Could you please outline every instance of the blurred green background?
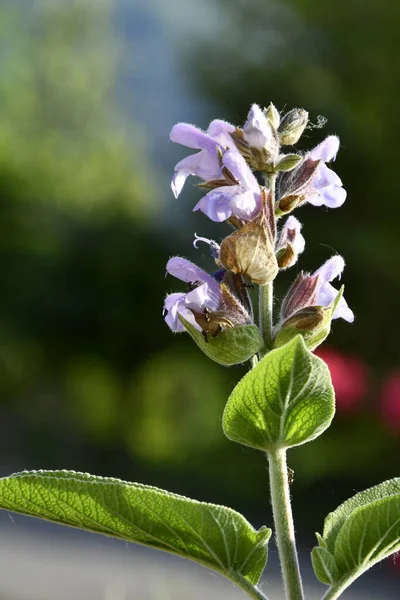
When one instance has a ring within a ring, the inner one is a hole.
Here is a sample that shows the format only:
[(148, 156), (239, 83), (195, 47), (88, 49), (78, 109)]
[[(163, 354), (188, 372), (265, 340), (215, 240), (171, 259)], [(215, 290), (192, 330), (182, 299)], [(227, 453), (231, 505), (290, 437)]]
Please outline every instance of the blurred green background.
[[(232, 444), (222, 436), (221, 417), (225, 401), (244, 368), (226, 369), (210, 363), (185, 335), (172, 336), (161, 315), (164, 293), (179, 290), (179, 283), (164, 277), (166, 259), (179, 253), (211, 267), (207, 251), (192, 249), (193, 232), (221, 239), (229, 230), (190, 210), (200, 193), (188, 184), (179, 200), (173, 199), (169, 184), (174, 164), (188, 152), (168, 141), (168, 132), (176, 121), (193, 122), (204, 128), (216, 116), (240, 125), (253, 101), (265, 106), (272, 100), (280, 111), (297, 105), (306, 108), (315, 124), (322, 113), (329, 121), (323, 130), (307, 131), (298, 149), (312, 147), (328, 133), (340, 134), (342, 147), (335, 166), (349, 194), (340, 211), (303, 207), (295, 214), (303, 223), (307, 247), (298, 267), (312, 271), (336, 251), (346, 258), (346, 296), (357, 317), (353, 326), (338, 320), (320, 353), (330, 365), (338, 396), (338, 413), (332, 427), (320, 439), (291, 453), (289, 462), (295, 473), (293, 492), (298, 534), (304, 546), (313, 544), (312, 531), (321, 530), (324, 515), (353, 492), (399, 474), (400, 424), (400, 361), (397, 319), (400, 295), (398, 165), (400, 67), (398, 44), (400, 5), (396, 0), (318, 2), (314, 0), (209, 0), (201, 4), (193, 0), (34, 0), (1, 0), (0, 9), (0, 475), (21, 469), (67, 468), (144, 482), (202, 499), (227, 504), (244, 512), (255, 524), (271, 522), (265, 458), (259, 453)], [(297, 266), (277, 284), (280, 296), (297, 272)]]

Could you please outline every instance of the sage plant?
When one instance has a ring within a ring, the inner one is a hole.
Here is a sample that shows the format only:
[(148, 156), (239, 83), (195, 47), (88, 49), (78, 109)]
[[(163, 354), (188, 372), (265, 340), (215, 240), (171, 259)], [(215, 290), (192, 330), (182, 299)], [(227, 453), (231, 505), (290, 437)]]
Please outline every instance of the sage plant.
[[(272, 284), (281, 271), (294, 267), (305, 249), (302, 225), (292, 213), (306, 203), (338, 209), (347, 197), (339, 177), (329, 166), (339, 150), (339, 138), (331, 136), (305, 154), (286, 149), (296, 144), (308, 126), (308, 112), (295, 108), (282, 116), (272, 103), (265, 110), (253, 104), (242, 129), (219, 119), (212, 121), (206, 132), (183, 122), (172, 127), (171, 140), (195, 150), (176, 165), (171, 187), (176, 197), (180, 195), (188, 176), (196, 176), (204, 195), (194, 208), (217, 223), (227, 222), (231, 233), (217, 241), (195, 235), (194, 245), (206, 243), (215, 266), (210, 274), (180, 255), (167, 261), (167, 273), (183, 282), (164, 300), (164, 318), (171, 331), (187, 333), (209, 358), (224, 366), (246, 363), (249, 369), (228, 398), (222, 421), (224, 434), (232, 441), (260, 450), (268, 457), (273, 526), (255, 530), (241, 514), (229, 508), (186, 498), (154, 487), (68, 471), (25, 471), (0, 480), (0, 507), (17, 512), (143, 544), (188, 558), (224, 575), (254, 599), (266, 599), (260, 579), (266, 565), (268, 541), (273, 531), (278, 549), (285, 593), (288, 600), (304, 599), (291, 506), (290, 471), (287, 466), (287, 450), (314, 440), (330, 426), (334, 415), (334, 392), (326, 364), (312, 352), (329, 335), (333, 319), (341, 318), (351, 323), (355, 316), (343, 297), (343, 289), (331, 285), (344, 271), (344, 259), (335, 254), (314, 273), (300, 271), (280, 303), (275, 301)], [(310, 557), (317, 578), (327, 586), (323, 599), (334, 600), (361, 574), (382, 559), (400, 550), (400, 477), (357, 494), (328, 515)]]

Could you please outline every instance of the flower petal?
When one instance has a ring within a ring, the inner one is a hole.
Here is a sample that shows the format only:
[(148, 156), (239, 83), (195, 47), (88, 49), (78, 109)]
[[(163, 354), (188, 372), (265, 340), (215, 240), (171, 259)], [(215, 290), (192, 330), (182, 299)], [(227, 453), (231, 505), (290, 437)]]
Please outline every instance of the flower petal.
[(339, 255), (335, 255), (326, 261), (313, 275), (319, 277), (319, 286), (326, 282), (330, 282), (338, 276), (340, 280), (340, 277), (345, 265), (344, 259)]
[(225, 121), (218, 119), (214, 119), (210, 124), (207, 130), (207, 134), (219, 142), (224, 149), (228, 147), (235, 147), (232, 139), (229, 134), (235, 132), (235, 126)]
[(216, 141), (212, 137), (195, 126), (191, 124), (183, 123), (174, 124), (169, 136), (172, 141), (194, 149), (203, 149), (212, 150), (216, 145)]
[(185, 303), (186, 306), (194, 310), (201, 311), (205, 307), (215, 310), (217, 308), (212, 300), (210, 301), (209, 291), (207, 283), (204, 283), (193, 290), (186, 294)]
[(229, 150), (224, 153), (223, 158), (223, 164), (244, 187), (255, 192), (259, 193), (260, 189), (256, 178), (243, 157), (237, 151)]
[(319, 287), (317, 292), (316, 301), (316, 305), (321, 306), (327, 307), (334, 301), (336, 297), (339, 292), (330, 283), (326, 282)]
[[(318, 291), (316, 301), (318, 305), (326, 307), (333, 303), (336, 298), (339, 291), (335, 288), (329, 283), (324, 283)], [(346, 301), (343, 296), (342, 296), (338, 303), (338, 304), (332, 317), (332, 319), (342, 318), (349, 322), (354, 322), (354, 313), (349, 307)]]
[(235, 194), (232, 195), (231, 204), (232, 214), (244, 221), (249, 221), (256, 217), (259, 212), (260, 212), (261, 206), (260, 196), (249, 190), (245, 191), (241, 189), (237, 185), (237, 190)]
[(171, 185), (176, 198), (178, 196), (188, 176), (191, 175), (197, 176), (205, 181), (209, 181), (214, 179), (218, 179), (222, 177), (222, 173), (216, 149), (214, 147), (211, 152), (204, 150), (186, 157), (177, 163), (175, 167), (175, 173)]
[(269, 121), (261, 109), (257, 104), (253, 104), (250, 110), (246, 121), (243, 127), (244, 136), (249, 145), (256, 148), (261, 149), (265, 147), (270, 142), (273, 137), (272, 129)]
[(191, 173), (190, 171), (186, 171), (182, 169), (183, 170), (176, 171), (173, 176), (171, 183), (171, 188), (176, 199), (179, 195), (182, 190), (187, 178)]
[(186, 294), (182, 293), (172, 293), (168, 295), (167, 295), (164, 301), (164, 303), (163, 312), (171, 310), (174, 305), (180, 300), (184, 299)]
[(335, 159), (340, 146), (340, 142), (338, 136), (328, 136), (327, 138), (312, 150), (310, 152), (308, 156), (313, 160), (321, 160), (324, 162), (328, 162)]
[[(332, 257), (327, 261), (314, 273), (313, 277), (318, 276), (316, 300), (316, 305), (328, 306), (336, 299), (338, 292), (329, 282), (338, 277), (340, 277), (345, 265), (344, 259), (341, 256), (337, 255)], [(354, 312), (349, 308), (347, 303), (343, 296), (342, 296), (337, 306), (332, 319), (341, 318), (349, 322), (354, 322)]]
[(338, 318), (342, 318), (351, 324), (354, 320), (354, 313), (349, 307), (346, 301), (342, 296), (337, 306), (332, 318), (334, 319)]
[(312, 180), (312, 185), (314, 189), (318, 190), (322, 189), (327, 186), (331, 185), (342, 186), (342, 182), (340, 178), (334, 171), (327, 167), (324, 163), (320, 163), (317, 168)]
[(173, 257), (168, 262), (166, 268), (167, 272), (177, 278), (188, 283), (194, 283), (199, 282), (203, 284), (206, 283), (208, 287), (207, 287), (209, 299), (208, 307), (215, 310), (219, 305), (221, 297), (221, 290), (219, 284), (214, 278), (192, 262), (182, 257)]
[(193, 210), (195, 211), (199, 210), (201, 211), (212, 220), (216, 222), (222, 222), (228, 219), (232, 215), (231, 200), (232, 195), (234, 195), (234, 191), (231, 191), (237, 186), (223, 186), (213, 190), (204, 196), (196, 205)]
[(164, 310), (168, 313), (164, 316), (165, 321), (172, 331), (179, 332), (184, 332), (185, 329), (178, 316), (180, 314), (188, 321), (199, 330), (201, 331), (200, 327), (197, 323), (191, 310), (185, 306), (185, 294), (178, 293), (174, 293), (166, 296), (164, 303)]
[(301, 232), (302, 225), (295, 216), (290, 215), (284, 224), (282, 229), (280, 233), (278, 244), (278, 248), (282, 248), (286, 246), (287, 242), (289, 242), (297, 255), (303, 252), (305, 248), (305, 240)]
[(323, 204), (329, 208), (337, 208), (343, 205), (345, 201), (347, 196), (347, 192), (343, 187), (335, 186), (328, 186), (322, 191), (320, 195), (323, 200)]

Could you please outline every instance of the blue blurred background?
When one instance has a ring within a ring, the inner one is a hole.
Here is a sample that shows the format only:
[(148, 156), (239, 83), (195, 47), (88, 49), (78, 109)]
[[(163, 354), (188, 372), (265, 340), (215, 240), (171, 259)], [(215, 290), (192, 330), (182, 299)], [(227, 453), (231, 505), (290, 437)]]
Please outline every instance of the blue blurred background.
[[(245, 513), (254, 524), (271, 524), (265, 457), (231, 443), (222, 436), (221, 416), (228, 394), (245, 370), (240, 367), (226, 369), (210, 362), (185, 335), (172, 336), (163, 321), (161, 311), (165, 292), (180, 290), (176, 281), (163, 278), (168, 257), (179, 253), (211, 267), (207, 252), (192, 248), (193, 233), (221, 239), (230, 230), (191, 210), (200, 192), (188, 184), (178, 201), (173, 198), (169, 184), (174, 164), (188, 152), (168, 141), (169, 130), (176, 121), (192, 122), (204, 128), (215, 117), (241, 124), (252, 102), (267, 106), (271, 99), (280, 111), (298, 105), (309, 110), (312, 123), (322, 114), (329, 120), (323, 130), (307, 131), (298, 149), (311, 148), (330, 132), (340, 135), (342, 147), (335, 166), (349, 194), (344, 207), (334, 211), (307, 206), (297, 211), (308, 245), (298, 268), (313, 270), (336, 251), (346, 258), (346, 298), (357, 316), (354, 325), (336, 321), (330, 338), (319, 351), (331, 369), (337, 393), (338, 411), (333, 426), (320, 439), (291, 453), (289, 463), (295, 472), (293, 495), (299, 542), (306, 550), (314, 545), (313, 532), (321, 529), (324, 516), (351, 494), (399, 473), (400, 425), (400, 363), (398, 321), (400, 291), (398, 158), (400, 75), (398, 40), (400, 5), (396, 0), (338, 0), (334, 3), (298, 0), (0, 0), (0, 256), (0, 475), (23, 469), (68, 468), (152, 484), (204, 500), (227, 504)], [(281, 296), (297, 271), (297, 265), (277, 288)], [(381, 568), (396, 572), (395, 560)]]

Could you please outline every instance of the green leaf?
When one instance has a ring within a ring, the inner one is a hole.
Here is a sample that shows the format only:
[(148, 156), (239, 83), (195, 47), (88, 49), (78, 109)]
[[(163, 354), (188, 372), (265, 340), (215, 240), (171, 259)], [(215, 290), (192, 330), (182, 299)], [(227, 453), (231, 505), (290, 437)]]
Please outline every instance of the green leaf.
[(344, 524), (356, 509), (362, 507), (390, 496), (400, 494), (400, 478), (396, 478), (384, 482), (373, 487), (358, 493), (344, 502), (334, 511), (328, 514), (325, 520), (323, 534), (323, 538), (329, 549), (333, 551), (338, 534)]
[(181, 321), (192, 338), (203, 352), (210, 358), (220, 364), (226, 366), (230, 366), (245, 362), (251, 358), (263, 347), (264, 343), (258, 327), (254, 325), (245, 325), (232, 328), (226, 328), (214, 337), (208, 336), (207, 341), (201, 332), (179, 315)]
[(272, 531), (264, 527), (257, 531), (241, 515), (230, 508), (196, 501), (152, 487), (110, 478), (97, 477), (71, 471), (27, 471), (0, 479), (0, 507), (27, 515), (116, 537), (128, 541), (146, 545), (191, 559), (218, 571), (229, 578), (238, 581), (242, 579), (254, 585), (259, 580), (267, 559), (267, 543)]
[(352, 581), (379, 561), (400, 550), (400, 477), (385, 482), (355, 495), (341, 505), (326, 518), (324, 528), (323, 538), (318, 538), (319, 546), (313, 549), (312, 554), (313, 566), (318, 578), (325, 583), (332, 583), (333, 587), (342, 590), (346, 588)]
[(311, 554), (314, 571), (318, 579), (323, 583), (330, 585), (338, 580), (338, 569), (334, 558), (330, 552), (323, 547), (315, 547)]
[(321, 434), (331, 423), (334, 413), (334, 393), (328, 368), (325, 363), (308, 350), (301, 335), (297, 337), (284, 346), (271, 351), (240, 381), (230, 396), (223, 415), (223, 429), (228, 438), (244, 445), (264, 450), (296, 446), (312, 440)]
[(400, 493), (356, 509), (344, 524), (339, 533), (335, 545), (335, 559), (341, 576), (359, 569), (363, 572), (390, 555), (400, 550)]
[(326, 549), (328, 548), (327, 544), (321, 535), (317, 532), (315, 534), (319, 545)]

